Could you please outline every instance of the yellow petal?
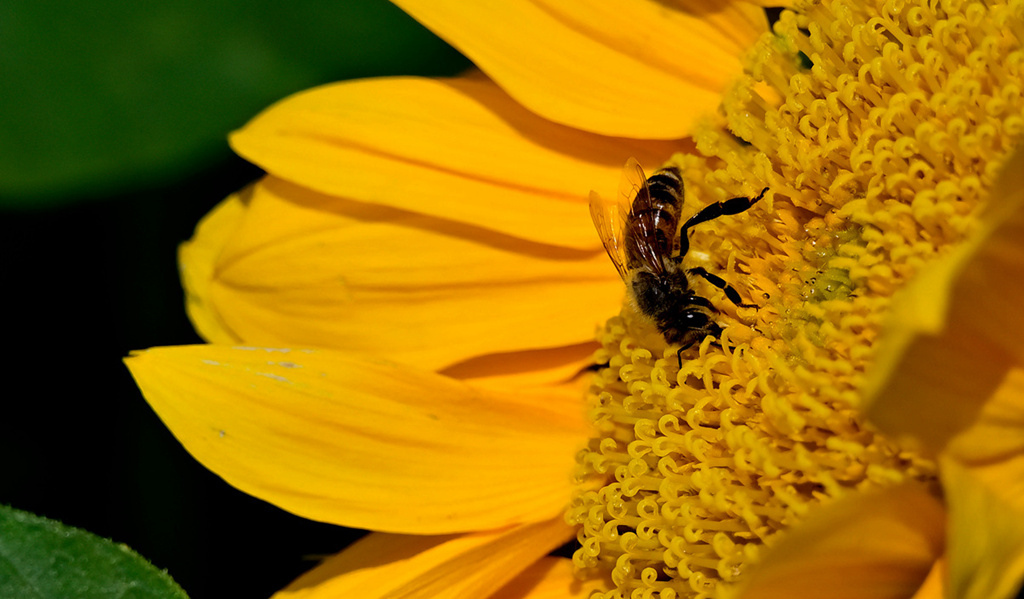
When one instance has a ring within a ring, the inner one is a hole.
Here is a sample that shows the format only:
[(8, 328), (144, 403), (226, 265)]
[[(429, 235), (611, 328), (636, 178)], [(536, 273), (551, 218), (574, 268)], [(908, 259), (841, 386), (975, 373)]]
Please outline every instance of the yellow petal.
[(981, 216), (980, 231), (968, 245), (968, 257), (963, 260), (962, 271), (953, 284), (947, 320), (964, 323), (1015, 357), (1018, 362), (1024, 363), (1024, 313), (1020, 309), (1024, 302), (1024, 227), (1024, 147), (1020, 147), (1009, 159), (986, 207)]
[(809, 597), (820, 599), (904, 599), (911, 596), (919, 589), (943, 550), (945, 517), (941, 503), (919, 486), (908, 484), (877, 492), (852, 495), (817, 510), (792, 530), (776, 545), (767, 550), (764, 560), (744, 581), (742, 599), (787, 599)]
[(655, 0), (597, 3), (578, 0), (509, 1), (485, 3), (432, 0), (393, 0), (397, 5), (458, 49), (526, 107), (550, 120), (601, 134), (647, 139), (671, 139), (689, 135), (695, 116), (716, 111), (723, 88), (742, 74), (740, 56), (768, 26), (762, 9), (746, 3), (715, 0), (690, 0), (668, 3)]
[(587, 208), (590, 189), (615, 190), (624, 160), (633, 154), (645, 165), (658, 166), (683, 147), (681, 142), (643, 142), (600, 136), (554, 124), (525, 110), (489, 81), (479, 78), (436, 80), (417, 78), (388, 78), (345, 82), (300, 93), (272, 107), (230, 137), (233, 149), (272, 174), (331, 196), (386, 205), (466, 223), (545, 244), (579, 248), (600, 248)]
[(580, 580), (575, 573), (571, 560), (562, 558), (547, 557), (536, 562), (496, 593), (487, 599), (586, 599), (594, 593), (612, 590), (612, 587), (600, 580), (592, 579)]
[[(186, 278), (192, 315), (197, 323), (218, 322), (245, 344), (335, 348), (381, 356), (425, 369), (443, 368), (481, 355), (573, 346), (591, 342), (596, 325), (618, 310), (625, 289), (602, 249), (585, 251), (542, 245), (409, 212), (328, 197), (274, 178), (266, 178), (249, 190), (245, 211), (232, 210), (234, 227), (201, 225), (194, 240), (183, 246), (184, 272), (213, 274), (212, 282), (195, 275)], [(224, 247), (218, 256), (191, 248)], [(225, 232), (231, 233), (228, 241), (207, 238)], [(214, 258), (214, 265), (199, 261)]]
[(948, 586), (949, 575), (948, 560), (944, 555), (934, 563), (925, 580), (915, 593), (911, 599), (943, 599), (946, 597), (945, 590)]
[(575, 452), (585, 443), (588, 435), (580, 404), (555, 403), (550, 396), (522, 393), (511, 395), (479, 390), (444, 377), (380, 361), (361, 360), (333, 351), (232, 348), (210, 345), (157, 348), (135, 354), (126, 361), (147, 400), (176, 437), (196, 459), (239, 489), (304, 517), (347, 526), (393, 532), (429, 534), (489, 529), (517, 523), (541, 521), (558, 515), (570, 495)]
[(409, 536), (372, 533), (301, 577), (272, 597), (275, 599), (335, 599), (348, 598), (371, 599), (446, 599), (487, 597), (518, 573), (572, 536), (572, 530), (558, 519), (536, 524), (511, 528), (503, 531), (444, 537)]
[(599, 346), (597, 343), (586, 343), (578, 345), (566, 346), (549, 349), (490, 355), (466, 361), (440, 371), (440, 373), (453, 378), (470, 382), (474, 385), (500, 389), (523, 389), (558, 386), (576, 379), (593, 364), (593, 355)]
[(923, 269), (895, 299), (873, 370), (869, 372), (865, 387), (870, 419), (890, 433), (915, 437), (933, 451), (941, 450), (954, 435), (971, 426), (1007, 377), (1013, 362), (1024, 362), (1024, 288), (1020, 283), (1024, 278), (1024, 150), (1018, 150), (1008, 161), (985, 210), (977, 232), (949, 254)]
[(922, 335), (912, 337), (900, 353), (879, 358), (879, 362), (888, 361), (892, 370), (887, 379), (882, 377), (875, 371), (877, 388), (867, 417), (881, 429), (900, 439), (908, 448), (917, 440), (934, 455), (942, 450), (953, 438), (976, 422), (986, 402), (990, 400), (1002, 383), (1012, 363), (1007, 354), (960, 323), (951, 323), (940, 336)]
[(250, 190), (244, 190), (230, 196), (205, 216), (198, 226), (192, 240), (179, 246), (179, 256), (180, 274), (186, 297), (186, 310), (197, 332), (209, 342), (228, 344), (242, 342), (241, 338), (228, 329), (220, 317), (219, 311), (211, 304), (210, 287), (215, 275), (216, 263), (225, 246), (239, 226), (246, 210), (246, 205)]
[[(1018, 366), (1010, 369), (970, 423), (956, 435), (950, 438), (943, 452), (963, 464), (976, 464), (980, 467), (997, 466), (1004, 462), (1024, 457), (1024, 368)], [(1020, 488), (1019, 499), (1024, 503), (1024, 488)], [(1024, 485), (1024, 472), (1015, 483)]]
[(1016, 488), (996, 490), (990, 482), (977, 477), (976, 472), (963, 467), (948, 457), (941, 464), (942, 478), (950, 513), (949, 538), (950, 580), (950, 596), (959, 599), (1008, 599), (1015, 596), (1024, 581), (1024, 511), (1007, 503), (1004, 498), (1013, 493), (1021, 493), (1022, 479), (1015, 480)]

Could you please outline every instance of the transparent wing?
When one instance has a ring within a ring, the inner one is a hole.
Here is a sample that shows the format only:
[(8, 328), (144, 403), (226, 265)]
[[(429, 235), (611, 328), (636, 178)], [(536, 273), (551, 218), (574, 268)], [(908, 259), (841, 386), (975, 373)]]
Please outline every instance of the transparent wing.
[(624, 209), (628, 212), (633, 205), (635, 199), (642, 191), (646, 199), (646, 204), (650, 205), (650, 198), (647, 185), (647, 178), (640, 164), (634, 157), (630, 157), (625, 164), (622, 173), (619, 186), (619, 201), (624, 205)]
[(591, 192), (590, 203), (591, 216), (605, 249), (623, 280), (629, 282), (628, 274), (631, 269), (642, 267), (656, 274), (663, 274), (664, 267), (657, 248), (658, 210), (654, 209), (645, 173), (636, 158), (630, 158), (624, 167), (617, 197), (613, 200), (605, 200), (595, 192)]
[(659, 218), (660, 210), (654, 208), (646, 177), (642, 168), (635, 158), (630, 158), (625, 165), (619, 189), (620, 200), (628, 209), (628, 218), (625, 218), (626, 226), (623, 235), (624, 252), (626, 257), (625, 264), (627, 268), (643, 267), (656, 274), (663, 274), (664, 268), (658, 248), (657, 233), (659, 226)]
[(624, 230), (626, 220), (626, 212), (619, 201), (606, 200), (594, 191), (590, 193), (590, 213), (596, 229), (606, 251), (624, 282), (628, 282), (625, 263)]

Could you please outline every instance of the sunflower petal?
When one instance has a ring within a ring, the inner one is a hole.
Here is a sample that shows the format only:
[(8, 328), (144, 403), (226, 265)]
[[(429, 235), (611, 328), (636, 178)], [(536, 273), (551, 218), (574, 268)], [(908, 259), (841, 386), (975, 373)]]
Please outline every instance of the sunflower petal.
[(866, 414), (876, 426), (902, 441), (908, 448), (919, 442), (934, 455), (942, 450), (958, 435), (977, 422), (986, 402), (992, 399), (1006, 377), (1012, 362), (1007, 354), (959, 323), (952, 323), (941, 336), (920, 335), (911, 338), (899, 354), (878, 358), (880, 362), (888, 359), (896, 369), (887, 379), (878, 378), (879, 391), (873, 391), (875, 399)]
[(193, 456), (237, 488), (304, 517), (354, 527), (393, 532), (433, 534), (487, 529), (547, 519), (559, 514), (572, 489), (571, 474), (576, 450), (584, 444), (588, 433), (579, 404), (553, 403), (548, 395), (523, 393), (508, 395), (476, 389), (445, 377), (329, 351), (234, 348), (207, 345), (157, 348), (135, 354), (125, 361), (153, 409)]
[(945, 595), (945, 590), (948, 586), (949, 574), (948, 560), (944, 555), (935, 562), (924, 581), (911, 598), (912, 599), (944, 599)]
[[(997, 493), (991, 483), (977, 476), (977, 472), (966, 468), (946, 457), (941, 463), (943, 484), (950, 509), (949, 541), (950, 565), (950, 596), (965, 599), (1009, 599), (1015, 596), (1024, 580), (1024, 511), (1019, 507), (1022, 479), (1013, 480), (1016, 488), (1000, 488)], [(1003, 499), (1017, 492), (1017, 506), (1013, 506)], [(1020, 476), (1022, 469), (1018, 466), (1016, 475)]]
[(474, 385), (499, 389), (550, 388), (576, 380), (593, 362), (593, 355), (599, 346), (596, 342), (548, 349), (489, 355), (467, 361), (442, 370), (441, 374), (469, 382)]
[(716, 111), (724, 87), (742, 74), (740, 56), (768, 28), (763, 10), (748, 3), (695, 0), (667, 3), (654, 0), (638, 0), (603, 4), (578, 0), (512, 1), (481, 3), (434, 0), (393, 0), (397, 5), (461, 51), (523, 105), (550, 120), (597, 133), (645, 139), (671, 139), (689, 135), (695, 116)]
[(948, 321), (962, 322), (978, 331), (985, 337), (1015, 357), (1018, 363), (1024, 363), (1024, 319), (1021, 315), (1021, 307), (1024, 302), (1024, 230), (1024, 145), (1007, 160), (1003, 172), (981, 217), (981, 230), (969, 247), (969, 257), (964, 260), (962, 271), (953, 284), (949, 307)]
[(530, 525), (510, 528), (502, 531), (443, 537), (410, 536), (372, 533), (301, 577), (275, 595), (272, 599), (334, 599), (344, 597), (358, 597), (362, 599), (393, 599), (432, 598), (447, 599), (484, 597), (488, 596), (521, 571), (572, 536), (572, 530), (558, 519)]
[(608, 583), (595, 579), (580, 580), (570, 559), (552, 557), (545, 557), (530, 566), (488, 599), (583, 599), (590, 597), (595, 593), (612, 590)]
[[(331, 198), (274, 178), (266, 178), (249, 190), (245, 211), (231, 210), (234, 227), (200, 225), (195, 238), (181, 249), (191, 315), (197, 324), (215, 322), (244, 344), (333, 348), (382, 356), (426, 369), (444, 368), (482, 355), (576, 346), (575, 360), (602, 320), (619, 309), (623, 291), (622, 283), (602, 250), (583, 251), (542, 245), (408, 212)], [(224, 248), (218, 256), (194, 249), (214, 246)], [(228, 241), (207, 237), (226, 232), (232, 235)], [(215, 278), (202, 280), (201, 273)]]
[(820, 599), (901, 599), (912, 596), (924, 581), (943, 551), (945, 517), (941, 503), (919, 486), (908, 484), (881, 491), (850, 496), (815, 511), (767, 552), (764, 560), (744, 581), (743, 591), (737, 595), (743, 599), (789, 599), (795, 597), (814, 597)]
[[(995, 467), (1003, 462), (1024, 457), (1024, 368), (1018, 366), (1010, 369), (992, 392), (969, 426), (950, 439), (944, 448), (944, 452), (958, 461), (967, 464), (975, 463), (982, 467)], [(1015, 496), (1021, 501), (1020, 507), (1024, 510), (1024, 488), (1017, 488), (1021, 492)], [(1006, 483), (1024, 484), (1024, 471), (1016, 481), (1007, 479)]]
[(646, 165), (658, 166), (682, 146), (681, 142), (644, 142), (600, 136), (558, 125), (529, 113), (487, 79), (475, 78), (440, 80), (417, 78), (389, 78), (345, 82), (300, 93), (267, 110), (231, 137), (232, 147), (241, 155), (276, 176), (331, 196), (376, 203), (461, 222), (546, 244), (578, 248), (601, 247), (586, 209), (590, 189), (615, 190), (623, 164), (630, 153)]
[(1005, 394), (1019, 387), (1009, 372), (1015, 363), (1024, 363), (1024, 322), (1020, 309), (1024, 299), (1024, 201), (1024, 149), (1018, 150), (1008, 161), (982, 218), (978, 232), (947, 256), (926, 267), (895, 300), (873, 371), (869, 373), (865, 388), (869, 418), (889, 433), (916, 438), (936, 453), (956, 435), (974, 425), (1006, 380), (1010, 382)]
[(243, 340), (227, 328), (220, 316), (219, 311), (211, 303), (210, 287), (215, 275), (215, 268), (218, 258), (240, 224), (246, 209), (248, 190), (244, 190), (230, 196), (206, 215), (197, 227), (192, 241), (182, 244), (179, 248), (180, 275), (186, 295), (186, 309), (190, 319), (200, 335), (209, 342), (227, 344), (238, 343)]

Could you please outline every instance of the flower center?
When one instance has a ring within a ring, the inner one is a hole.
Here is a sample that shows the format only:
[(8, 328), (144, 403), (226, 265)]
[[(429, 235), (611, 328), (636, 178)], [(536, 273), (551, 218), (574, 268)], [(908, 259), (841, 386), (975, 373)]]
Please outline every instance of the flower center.
[(694, 228), (685, 264), (722, 276), (755, 308), (738, 307), (699, 278), (691, 282), (694, 292), (711, 299), (724, 332), (682, 352), (682, 366), (655, 326), (628, 304), (600, 332), (599, 371), (590, 390), (590, 414), (598, 435), (578, 456), (580, 488), (566, 519), (579, 527), (580, 546), (573, 558), (578, 569), (605, 572), (617, 589), (607, 597), (713, 597), (758, 560), (763, 546), (815, 506), (854, 491), (935, 477), (934, 464), (875, 432), (859, 415), (860, 389), (892, 297), (925, 262), (940, 257), (968, 234), (1007, 154), (1024, 133), (1023, 65), (1024, 0), (1005, 2), (836, 0), (803, 3), (783, 16), (748, 55), (745, 78), (724, 96), (722, 120), (704, 123), (695, 136), (701, 156), (674, 156), (686, 182), (686, 210), (769, 187), (767, 198), (742, 215), (721, 218)]

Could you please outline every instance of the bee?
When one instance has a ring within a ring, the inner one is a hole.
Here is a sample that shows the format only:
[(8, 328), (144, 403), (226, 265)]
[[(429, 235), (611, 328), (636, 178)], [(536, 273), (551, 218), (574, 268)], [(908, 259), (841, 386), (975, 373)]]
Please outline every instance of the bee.
[(661, 169), (648, 178), (637, 161), (630, 157), (625, 166), (617, 200), (605, 201), (595, 192), (591, 192), (590, 201), (591, 216), (604, 247), (624, 282), (638, 311), (653, 321), (668, 343), (681, 345), (677, 355), (681, 368), (683, 351), (709, 335), (718, 338), (723, 330), (712, 318), (718, 311), (712, 303), (692, 290), (689, 276), (697, 276), (723, 291), (730, 301), (740, 307), (758, 307), (753, 304), (742, 303), (739, 293), (723, 279), (700, 267), (685, 269), (681, 263), (689, 248), (688, 233), (692, 227), (726, 215), (737, 215), (749, 209), (762, 199), (768, 188), (764, 188), (755, 198), (737, 197), (707, 205), (679, 226), (680, 214), (684, 198), (684, 186), (679, 169), (675, 167)]

